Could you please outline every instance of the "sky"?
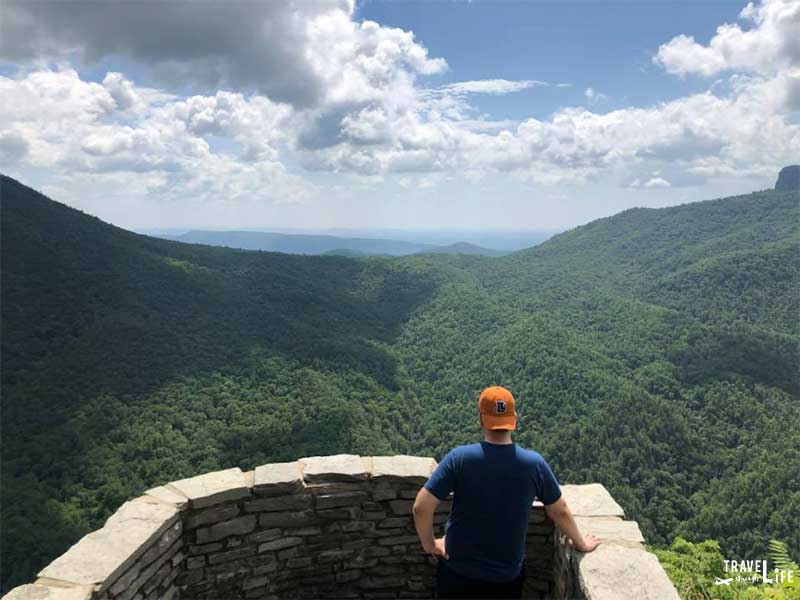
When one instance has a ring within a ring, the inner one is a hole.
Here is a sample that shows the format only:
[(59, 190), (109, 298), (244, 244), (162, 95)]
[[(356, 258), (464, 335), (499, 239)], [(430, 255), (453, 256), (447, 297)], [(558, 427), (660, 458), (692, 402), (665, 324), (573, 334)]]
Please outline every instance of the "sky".
[(771, 188), (782, 166), (800, 162), (800, 0), (626, 1), (432, 1), (330, 0), (199, 2), (4, 1), (0, 13), (0, 171), (64, 203), (124, 228), (244, 228), (470, 230), (564, 229), (635, 206), (660, 207)]

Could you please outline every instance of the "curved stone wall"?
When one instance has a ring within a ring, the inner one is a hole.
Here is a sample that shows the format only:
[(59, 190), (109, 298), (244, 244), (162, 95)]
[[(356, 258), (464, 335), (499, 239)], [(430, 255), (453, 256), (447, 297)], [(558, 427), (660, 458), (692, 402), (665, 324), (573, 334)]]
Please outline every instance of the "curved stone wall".
[[(432, 458), (405, 456), (375, 456), (336, 455), (263, 465), (248, 473), (235, 468), (173, 482), (153, 489), (121, 506), (100, 530), (92, 532), (40, 572), (37, 582), (15, 588), (5, 597), (12, 600), (130, 600), (206, 598), (432, 598), (435, 568), (421, 550), (410, 515), (414, 497), (437, 464)], [(537, 502), (531, 509), (526, 548), (525, 598), (644, 598), (678, 600), (677, 594), (654, 555), (645, 551), (637, 523), (623, 520), (623, 510), (600, 484), (561, 486), (582, 530), (605, 539), (598, 551), (585, 555), (573, 551)], [(434, 520), (437, 536), (441, 536), (452, 502), (441, 503)]]

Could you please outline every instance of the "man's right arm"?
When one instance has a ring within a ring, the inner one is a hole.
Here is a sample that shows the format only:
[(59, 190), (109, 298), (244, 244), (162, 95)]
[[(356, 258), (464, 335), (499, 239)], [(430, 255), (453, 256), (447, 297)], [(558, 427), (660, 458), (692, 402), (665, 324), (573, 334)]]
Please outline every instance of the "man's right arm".
[(591, 534), (583, 535), (581, 534), (569, 507), (563, 497), (561, 497), (551, 504), (545, 506), (545, 511), (548, 516), (555, 524), (572, 542), (575, 548), (581, 552), (590, 552), (596, 549), (602, 540)]

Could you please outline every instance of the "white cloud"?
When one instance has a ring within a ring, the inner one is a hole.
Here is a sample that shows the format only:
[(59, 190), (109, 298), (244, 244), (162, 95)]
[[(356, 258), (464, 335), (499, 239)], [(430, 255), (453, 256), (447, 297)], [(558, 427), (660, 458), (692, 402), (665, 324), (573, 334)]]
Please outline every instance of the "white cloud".
[[(546, 85), (564, 85), (531, 80), (486, 79), (435, 86), (418, 78), (445, 70), (444, 59), (431, 59), (411, 32), (353, 20), (352, 5), (346, 2), (300, 3), (261, 3), (253, 18), (269, 29), (284, 23), (288, 29), (267, 40), (248, 38), (250, 29), (242, 31), (244, 49), (225, 51), (213, 38), (208, 46), (216, 67), (200, 84), (237, 83), (241, 91), (218, 90), (179, 98), (168, 86), (141, 86), (122, 73), (109, 71), (99, 83), (85, 80), (73, 68), (22, 70), (12, 77), (0, 77), (0, 166), (47, 169), (56, 174), (51, 189), (79, 189), (84, 193), (107, 193), (112, 185), (178, 202), (182, 197), (287, 203), (317, 196), (316, 176), (329, 172), (354, 175), (359, 181), (379, 182), (396, 172), (407, 189), (427, 189), (449, 180), (474, 182), (501, 174), (505, 180), (552, 186), (604, 179), (639, 188), (697, 185), (710, 178), (763, 177), (800, 156), (800, 127), (788, 115), (800, 107), (800, 73), (791, 65), (791, 40), (769, 45), (764, 39), (784, 33), (792, 18), (791, 3), (771, 0), (743, 11), (757, 25), (745, 35), (760, 36), (758, 56), (714, 90), (653, 105), (600, 112), (593, 106), (605, 96), (592, 87), (584, 91), (588, 107), (562, 107), (545, 119), (497, 120), (476, 110), (471, 94), (507, 94)], [(658, 58), (671, 72), (714, 72), (745, 64), (713, 39), (707, 48), (679, 37), (661, 47)], [(114, 50), (156, 67), (193, 72), (212, 59), (199, 56), (191, 40), (173, 39), (149, 50), (124, 36)], [(62, 32), (56, 32), (49, 50), (99, 56), (112, 51), (105, 33), (84, 32), (83, 26), (68, 19)], [(256, 79), (238, 78), (234, 62), (242, 51), (283, 51), (278, 45), (292, 42), (297, 55), (276, 73), (268, 60)], [(50, 28), (51, 11), (62, 14), (61, 4), (13, 4), (9, 14), (34, 36)], [(160, 30), (175, 33), (171, 28), (185, 8), (169, 8)], [(230, 18), (203, 4), (193, 18)], [(296, 80), (287, 83), (285, 71), (298, 67)], [(25, 25), (25, 17), (35, 13), (43, 19)]]
[[(57, 58), (85, 64), (120, 56), (145, 67), (165, 87), (190, 85), (203, 92), (231, 89), (261, 93), (276, 101), (289, 103), (296, 107), (313, 108), (331, 102), (373, 100), (402, 73), (430, 75), (447, 68), (442, 58), (431, 58), (410, 32), (369, 22), (353, 22), (354, 0), (326, 0), (291, 2), (172, 2), (159, 4), (157, 10), (148, 2), (37, 1), (7, 0), (3, 5), (3, 34), (0, 38), (0, 58), (15, 63)], [(116, 85), (117, 97), (124, 99), (124, 90)]]
[[(65, 178), (97, 178), (99, 185), (134, 175), (146, 181), (149, 190), (168, 198), (181, 198), (182, 193), (211, 198), (222, 193), (234, 197), (248, 194), (273, 201), (295, 201), (313, 193), (313, 186), (290, 174), (278, 158), (278, 146), (285, 142), (286, 129), (283, 125), (292, 113), (287, 105), (273, 103), (262, 97), (246, 98), (240, 94), (221, 92), (209, 97), (196, 96), (182, 100), (140, 89), (114, 73), (107, 74), (102, 85), (82, 80), (73, 69), (57, 71), (38, 71), (16, 78), (0, 77), (0, 166), (46, 168)], [(230, 140), (229, 151), (213, 151), (216, 138)], [(120, 121), (113, 118), (119, 109), (130, 111), (135, 107), (136, 111)], [(142, 189), (138, 184), (127, 189)]]
[(629, 185), (630, 188), (669, 188), (673, 186), (669, 181), (659, 176), (654, 176), (647, 179), (643, 182), (638, 179), (634, 179)]
[(466, 94), (473, 93), (497, 95), (502, 95), (521, 91), (527, 89), (538, 87), (545, 87), (556, 86), (563, 87), (567, 84), (556, 84), (548, 82), (535, 80), (484, 79), (458, 82), (443, 86), (438, 90), (447, 94)]
[(758, 4), (750, 3), (740, 12), (740, 18), (753, 24), (753, 28), (743, 30), (740, 25), (727, 23), (720, 26), (707, 46), (700, 44), (691, 36), (680, 35), (660, 46), (653, 60), (664, 67), (668, 72), (682, 76), (689, 74), (711, 76), (726, 70), (743, 71), (765, 75), (770, 75), (784, 69), (800, 67), (800, 0), (765, 0)]
[(589, 104), (593, 104), (597, 102), (601, 102), (607, 100), (608, 96), (604, 94), (599, 92), (591, 87), (587, 87), (584, 92), (584, 96)]

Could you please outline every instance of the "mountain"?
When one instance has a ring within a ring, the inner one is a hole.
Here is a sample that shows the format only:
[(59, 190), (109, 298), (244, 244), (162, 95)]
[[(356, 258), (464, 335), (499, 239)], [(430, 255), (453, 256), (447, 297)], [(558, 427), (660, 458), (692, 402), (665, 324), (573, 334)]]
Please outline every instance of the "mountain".
[(315, 255), (346, 250), (365, 255), (383, 255), (398, 256), (433, 249), (433, 245), (386, 239), (362, 238), (346, 238), (328, 235), (291, 234), (269, 232), (247, 231), (213, 231), (193, 230), (177, 236), (160, 235), (164, 238), (183, 242), (252, 250), (259, 250), (297, 254)]
[(783, 168), (779, 173), (779, 175), (775, 185), (775, 190), (800, 192), (800, 165), (791, 165)]
[(462, 254), (471, 255), (494, 256), (501, 256), (509, 253), (508, 252), (486, 248), (473, 244), (465, 242), (458, 242), (449, 245), (441, 246), (426, 250), (420, 251), (425, 253), (442, 254)]
[(641, 526), (649, 542), (665, 546), (676, 536), (719, 539), (725, 557), (761, 558), (771, 537), (786, 541), (794, 553), (800, 550), (800, 485), (792, 465), (800, 464), (799, 345), (800, 207), (793, 192), (774, 190), (662, 209), (632, 209), (555, 236), (539, 246), (500, 257), (428, 253), (397, 257), (302, 256), (188, 244), (130, 233), (51, 200), (5, 176), (0, 180), (2, 257), (0, 379), (3, 396), (1, 498), (3, 589), (33, 578), (37, 570), (102, 521), (124, 501), (155, 484), (235, 465), (246, 468), (308, 455), (337, 453), (434, 455), (438, 460), (454, 445), (479, 439), (475, 399), (485, 385), (506, 385), (515, 393), (520, 418), (515, 441), (544, 453), (562, 482), (602, 482)]

